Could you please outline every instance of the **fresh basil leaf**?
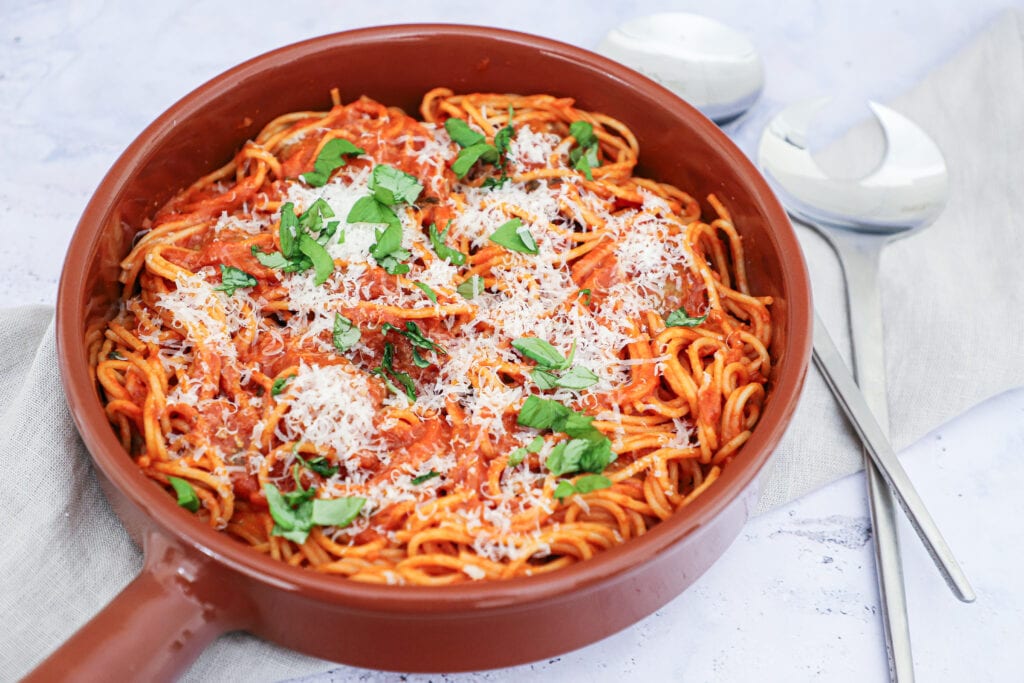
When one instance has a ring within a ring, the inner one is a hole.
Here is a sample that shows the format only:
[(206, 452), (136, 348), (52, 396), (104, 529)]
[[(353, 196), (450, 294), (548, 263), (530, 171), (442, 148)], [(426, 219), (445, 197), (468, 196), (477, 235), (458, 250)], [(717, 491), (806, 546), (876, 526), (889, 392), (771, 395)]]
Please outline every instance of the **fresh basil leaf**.
[(413, 285), (420, 289), (433, 303), (437, 304), (438, 300), (437, 295), (431, 287), (425, 283), (418, 281), (414, 281)]
[[(370, 253), (377, 261), (381, 261), (386, 257), (402, 249), (402, 228), (400, 223), (394, 223), (389, 225), (386, 229), (377, 233), (377, 237), (376, 241), (370, 248)], [(408, 251), (404, 253), (408, 256)]]
[(548, 390), (557, 388), (558, 377), (552, 373), (538, 367), (533, 369), (530, 373), (531, 378), (538, 387), (542, 390)]
[(561, 500), (575, 494), (584, 494), (599, 490), (610, 488), (614, 484), (606, 477), (595, 474), (589, 474), (579, 477), (574, 483), (567, 481), (561, 481), (556, 488), (553, 495), (557, 499)]
[(338, 465), (333, 465), (323, 456), (318, 456), (308, 460), (303, 459), (297, 452), (295, 454), (301, 465), (307, 469), (325, 478), (329, 478), (335, 475), (339, 470)]
[(379, 376), (383, 379), (388, 389), (394, 393), (401, 393), (392, 381), (392, 379), (402, 385), (405, 394), (412, 403), (416, 401), (415, 385), (412, 379), (408, 374), (394, 370), (393, 366), (394, 352), (394, 345), (387, 341), (384, 346), (383, 357), (380, 365), (372, 370), (371, 374)]
[(388, 165), (381, 164), (375, 167), (371, 176), (368, 187), (374, 198), (385, 205), (392, 205), (404, 202), (410, 204), (415, 203), (423, 187), (416, 177)]
[(596, 162), (596, 152), (594, 148), (590, 148), (585, 155), (581, 156), (575, 163), (574, 168), (584, 173), (584, 176), (591, 181), (593, 180), (592, 168), (600, 164), (592, 163), (592, 159)]
[(302, 174), (302, 179), (311, 186), (318, 187), (325, 185), (333, 171), (346, 165), (345, 155), (353, 155), (364, 154), (365, 150), (356, 146), (348, 140), (340, 138), (334, 138), (326, 143), (318, 155), (314, 163), (314, 171)]
[(593, 180), (592, 169), (600, 166), (600, 161), (598, 155), (599, 141), (593, 131), (593, 127), (590, 123), (583, 121), (575, 121), (570, 126), (570, 134), (576, 139), (577, 145), (570, 152), (569, 159), (575, 169), (583, 172), (588, 180)]
[(584, 439), (571, 439), (567, 441), (559, 442), (545, 460), (545, 467), (554, 474), (559, 476), (580, 470), (580, 462), (582, 457), (590, 447), (590, 442)]
[(424, 483), (429, 480), (441, 476), (437, 471), (431, 470), (429, 473), (415, 477), (411, 479), (411, 484), (417, 486)]
[(682, 307), (672, 312), (665, 320), (666, 327), (694, 327), (703, 323), (707, 318), (708, 314), (698, 317), (693, 317), (689, 316), (684, 308)]
[(518, 425), (540, 429), (548, 429), (557, 424), (562, 424), (574, 411), (559, 402), (531, 395), (526, 400), (520, 410), (517, 419)]
[(399, 262), (393, 255), (389, 255), (377, 263), (389, 274), (392, 275), (400, 275), (408, 273), (410, 270), (410, 265)]
[(474, 275), (469, 278), (457, 286), (456, 290), (462, 297), (468, 300), (475, 298), (478, 294), (483, 292), (485, 288), (485, 281), (480, 275)]
[(528, 229), (523, 224), (521, 219), (517, 217), (510, 220), (499, 227), (488, 239), (493, 242), (510, 250), (522, 253), (537, 254), (538, 250), (537, 244)]
[(507, 153), (510, 143), (515, 131), (511, 126), (506, 126), (497, 132), (494, 138), (494, 145), (498, 152), (503, 157)]
[(304, 233), (299, 236), (299, 249), (312, 263), (315, 270), (315, 277), (314, 281), (317, 286), (322, 285), (329, 279), (335, 268), (334, 262), (330, 255), (325, 248), (307, 234)]
[(193, 512), (199, 511), (200, 501), (191, 483), (181, 478), (173, 476), (168, 476), (168, 481), (172, 486), (177, 496), (177, 504), (181, 507)]
[(561, 475), (582, 471), (600, 473), (615, 459), (615, 455), (611, 448), (611, 442), (606, 437), (598, 441), (584, 438), (572, 438), (557, 444), (545, 461), (545, 467), (554, 474)]
[(543, 437), (538, 435), (526, 446), (526, 450), (530, 453), (537, 453), (543, 448), (545, 441)]
[(569, 129), (569, 133), (573, 136), (580, 147), (584, 147), (593, 146), (598, 144), (598, 139), (594, 133), (592, 123), (580, 120), (570, 124)]
[(607, 438), (602, 436), (600, 439), (580, 439), (587, 443), (588, 447), (581, 455), (578, 464), (579, 471), (586, 471), (596, 473), (600, 473), (612, 462), (618, 457), (611, 448), (611, 441)]
[(458, 178), (463, 178), (477, 161), (484, 161), (488, 163), (497, 163), (500, 156), (497, 149), (492, 145), (485, 142), (481, 142), (472, 145), (461, 150), (451, 168)]
[(294, 374), (279, 378), (273, 382), (271, 389), (271, 395), (276, 396), (283, 392), (287, 382), (296, 377)]
[(503, 175), (500, 177), (490, 177), (486, 178), (482, 184), (482, 188), (497, 188), (503, 186), (509, 179), (507, 176)]
[(576, 490), (572, 483), (566, 480), (562, 480), (558, 484), (553, 492), (553, 497), (558, 500), (562, 500), (576, 493)]
[(510, 453), (507, 464), (508, 467), (513, 467), (517, 466), (523, 462), (528, 452), (524, 447), (518, 447)]
[(224, 264), (220, 264), (221, 278), (222, 284), (213, 288), (218, 291), (223, 291), (229, 296), (233, 296), (236, 290), (240, 288), (246, 288), (256, 286), (257, 282), (256, 278), (248, 273), (232, 266), (228, 266)]
[(450, 229), (451, 222), (450, 220), (445, 229), (439, 233), (435, 224), (431, 224), (428, 231), (431, 244), (435, 252), (439, 258), (448, 260), (452, 265), (459, 266), (464, 265), (467, 257), (464, 253), (446, 245), (446, 237)]
[(416, 323), (408, 320), (405, 324), (405, 330), (401, 333), (407, 337), (412, 344), (417, 347), (446, 354), (445, 349), (428, 338), (423, 334)]
[(266, 267), (274, 269), (283, 269), (291, 262), (280, 252), (264, 253), (256, 245), (252, 245), (251, 250), (252, 255), (257, 259), (260, 264)]
[(454, 118), (450, 118), (445, 121), (444, 126), (452, 140), (462, 148), (466, 148), (484, 142), (486, 138), (483, 134), (472, 129), (465, 120)]
[(308, 499), (299, 500), (296, 504), (291, 503), (277, 487), (269, 483), (264, 485), (264, 492), (266, 496), (271, 516), (275, 523), (271, 533), (300, 544), (305, 542), (312, 527), (312, 520), (313, 502)]
[(577, 365), (557, 378), (556, 383), (558, 387), (576, 390), (580, 390), (585, 389), (598, 383), (599, 379), (597, 375), (588, 369)]
[(378, 225), (398, 226), (400, 231), (401, 226), (399, 218), (391, 208), (379, 202), (372, 196), (366, 196), (359, 199), (354, 203), (346, 219), (346, 223), (366, 223)]
[(283, 256), (288, 259), (294, 259), (300, 255), (298, 248), (299, 220), (294, 210), (294, 205), (291, 201), (281, 205), (280, 214), (279, 237)]
[(332, 339), (333, 346), (339, 352), (344, 352), (348, 350), (360, 340), (361, 336), (361, 331), (353, 322), (340, 314), (336, 313), (333, 326)]
[(343, 528), (351, 524), (363, 508), (366, 502), (366, 498), (353, 496), (329, 499), (316, 499), (312, 501), (311, 521), (316, 525)]
[(554, 427), (554, 431), (560, 431), (567, 434), (572, 437), (593, 440), (599, 440), (605, 438), (603, 434), (591, 425), (595, 418), (575, 411), (571, 411), (567, 416)]
[(557, 370), (564, 369), (567, 365), (566, 358), (553, 346), (549, 343), (536, 337), (522, 337), (512, 341), (512, 346), (522, 355), (535, 361), (540, 368)]

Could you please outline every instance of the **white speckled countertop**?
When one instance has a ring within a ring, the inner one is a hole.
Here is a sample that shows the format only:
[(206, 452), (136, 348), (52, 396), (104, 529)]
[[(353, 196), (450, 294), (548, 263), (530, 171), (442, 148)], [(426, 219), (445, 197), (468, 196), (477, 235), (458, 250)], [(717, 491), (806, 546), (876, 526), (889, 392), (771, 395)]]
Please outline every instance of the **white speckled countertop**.
[[(749, 153), (768, 117), (784, 103), (826, 91), (859, 116), (864, 98), (887, 99), (901, 92), (955, 52), (1008, 4), (995, 0), (890, 3), (874, 0), (850, 9), (848, 4), (809, 0), (693, 2), (551, 2), (479, 3), (451, 0), (429, 3), (312, 3), (284, 10), (281, 2), (205, 3), (171, 0), (147, 5), (99, 1), (18, 3), (0, 0), (0, 259), (0, 300), (10, 303), (53, 303), (64, 249), (89, 195), (119, 153), (161, 111), (205, 80), (250, 57), (297, 40), (353, 27), (419, 21), (487, 24), (535, 33), (591, 48), (620, 20), (656, 11), (677, 10), (705, 13), (744, 31), (763, 52), (767, 73), (765, 96), (732, 135)], [(341, 668), (317, 678), (321, 681), (499, 681), (546, 677), (575, 681), (664, 680), (862, 681), (886, 679), (886, 669), (863, 484), (858, 474), (751, 522), (725, 556), (692, 588), (651, 617), (606, 640), (548, 662), (483, 674), (419, 677)], [(954, 601), (906, 526), (903, 535), (916, 665), (920, 681), (1021, 680), (1019, 644), (1024, 633), (1024, 526), (1019, 522), (1018, 482), (1024, 480), (1024, 428), (1008, 435), (1005, 424), (1024, 425), (1024, 391), (1003, 395), (921, 440), (905, 456), (906, 465), (972, 579), (980, 599), (969, 607)], [(827, 118), (816, 133), (825, 138), (853, 119)]]

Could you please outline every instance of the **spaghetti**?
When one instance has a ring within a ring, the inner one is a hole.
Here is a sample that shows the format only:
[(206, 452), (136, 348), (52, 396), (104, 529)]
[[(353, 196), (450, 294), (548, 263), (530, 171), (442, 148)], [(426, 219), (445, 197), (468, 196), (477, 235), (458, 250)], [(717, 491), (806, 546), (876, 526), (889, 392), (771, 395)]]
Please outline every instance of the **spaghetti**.
[(553, 571), (640, 535), (701, 495), (736, 455), (758, 420), (771, 367), (771, 300), (748, 292), (742, 244), (725, 207), (712, 195), (713, 220), (702, 220), (699, 202), (673, 186), (632, 176), (639, 148), (629, 128), (611, 117), (574, 108), (574, 100), (544, 95), (455, 94), (440, 87), (423, 97), (420, 120), (365, 98), (321, 112), (303, 111), (277, 117), (229, 163), (180, 192), (146, 223), (122, 264), (123, 300), (117, 316), (93, 339), (91, 354), (110, 422), (139, 468), (206, 522), (280, 561), (361, 581), (437, 585), (476, 579), (498, 579)]

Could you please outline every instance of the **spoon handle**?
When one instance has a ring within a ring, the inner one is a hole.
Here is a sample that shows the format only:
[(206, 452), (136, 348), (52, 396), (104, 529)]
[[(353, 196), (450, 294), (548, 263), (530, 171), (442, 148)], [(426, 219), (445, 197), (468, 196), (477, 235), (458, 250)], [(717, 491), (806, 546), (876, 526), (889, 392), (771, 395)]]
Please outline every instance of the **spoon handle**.
[(975, 595), (964, 573), (906, 472), (899, 461), (890, 443), (859, 390), (822, 321), (815, 314), (814, 343), (814, 360), (847, 417), (885, 482), (891, 487), (902, 509), (950, 588), (961, 601), (970, 602), (975, 599)]

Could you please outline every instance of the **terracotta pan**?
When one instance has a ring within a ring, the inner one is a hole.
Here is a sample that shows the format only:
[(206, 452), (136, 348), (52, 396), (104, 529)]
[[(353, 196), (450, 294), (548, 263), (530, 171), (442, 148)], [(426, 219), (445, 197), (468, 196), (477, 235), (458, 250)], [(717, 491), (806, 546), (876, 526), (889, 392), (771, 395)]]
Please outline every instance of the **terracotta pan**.
[[(28, 680), (161, 680), (178, 676), (213, 639), (230, 630), (244, 630), (308, 654), (358, 666), (405, 671), (458, 671), (508, 666), (552, 656), (592, 643), (645, 617), (685, 589), (717, 559), (738, 534), (757, 498), (756, 480), (792, 416), (811, 352), (809, 281), (797, 241), (781, 207), (753, 166), (716, 126), (666, 90), (629, 69), (581, 49), (537, 37), (493, 29), (445, 25), (406, 25), (357, 30), (305, 41), (253, 59), (208, 82), (170, 108), (130, 145), (99, 185), (72, 238), (60, 284), (57, 325), (59, 360), (70, 408), (109, 501), (145, 554), (145, 569), (116, 599), (36, 669)], [(538, 577), (437, 588), (366, 585), (295, 568), (271, 560), (193, 519), (130, 461), (109, 426), (88, 369), (86, 337), (117, 297), (117, 262), (127, 251), (136, 226), (175, 192), (221, 164), (275, 115), (294, 110), (329, 108), (329, 88), (339, 87), (344, 102), (365, 95), (415, 113), (422, 93), (439, 84), (459, 91), (542, 92), (575, 97), (581, 108), (606, 112), (630, 125), (642, 149), (640, 174), (674, 183), (701, 198), (714, 191), (729, 207), (745, 243), (751, 287), (774, 298), (776, 370), (759, 426), (720, 480), (693, 504), (646, 535), (575, 566)]]

